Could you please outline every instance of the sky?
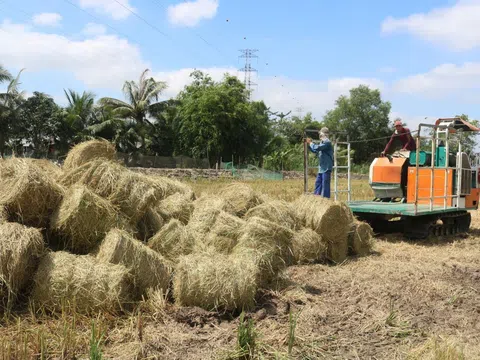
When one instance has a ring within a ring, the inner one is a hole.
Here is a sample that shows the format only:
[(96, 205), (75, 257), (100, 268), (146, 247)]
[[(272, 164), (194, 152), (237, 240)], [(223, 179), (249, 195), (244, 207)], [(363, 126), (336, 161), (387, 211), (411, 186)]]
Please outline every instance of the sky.
[(335, 100), (353, 87), (364, 84), (381, 91), (382, 99), (392, 103), (392, 118), (401, 117), (410, 128), (415, 128), (420, 121), (432, 123), (439, 117), (449, 117), (464, 113), (477, 120), (480, 116), (480, 0), (365, 1), (349, 0), (328, 1), (322, 0), (287, 1), (283, 0), (0, 0), (0, 63), (14, 74), (25, 67), (21, 78), (22, 88), (29, 94), (37, 90), (49, 94), (60, 104), (65, 105), (64, 89), (93, 91), (98, 97), (109, 96), (123, 98), (121, 90), (124, 80), (137, 80), (143, 70), (149, 69), (152, 76), (168, 83), (162, 98), (174, 97), (190, 80), (189, 75), (195, 69), (203, 70), (219, 81), (227, 71), (243, 80), (241, 49), (258, 49), (251, 65), (258, 71), (251, 79), (257, 83), (252, 98), (265, 101), (272, 111), (293, 111), (294, 115), (312, 112), (317, 120), (335, 106)]

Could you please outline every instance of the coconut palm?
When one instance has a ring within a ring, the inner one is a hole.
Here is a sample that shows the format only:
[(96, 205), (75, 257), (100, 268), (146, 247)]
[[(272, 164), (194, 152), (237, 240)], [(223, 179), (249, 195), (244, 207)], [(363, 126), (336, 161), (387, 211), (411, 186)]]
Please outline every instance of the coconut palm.
[(20, 107), (25, 96), (25, 92), (19, 90), (20, 82), (20, 76), (24, 69), (22, 69), (14, 79), (3, 67), (0, 67), (0, 82), (9, 81), (7, 89), (5, 93), (0, 93), (0, 156), (3, 157), (5, 152), (5, 145), (9, 138), (12, 126), (17, 122)]
[(92, 138), (89, 133), (88, 126), (95, 122), (95, 93), (84, 91), (83, 93), (79, 93), (73, 90), (69, 89), (64, 91), (68, 101), (68, 104), (65, 109), (67, 113), (65, 120), (72, 133), (73, 140), (75, 143), (87, 140)]
[(142, 140), (142, 147), (145, 151), (145, 138), (147, 134), (146, 125), (153, 125), (147, 118), (151, 109), (159, 103), (159, 97), (163, 91), (168, 87), (165, 82), (155, 80), (153, 77), (146, 77), (150, 69), (146, 69), (142, 73), (137, 84), (135, 81), (126, 81), (122, 89), (127, 102), (121, 100), (107, 97), (100, 99), (99, 103), (113, 110), (114, 115), (126, 119), (133, 119), (137, 125), (137, 131)]

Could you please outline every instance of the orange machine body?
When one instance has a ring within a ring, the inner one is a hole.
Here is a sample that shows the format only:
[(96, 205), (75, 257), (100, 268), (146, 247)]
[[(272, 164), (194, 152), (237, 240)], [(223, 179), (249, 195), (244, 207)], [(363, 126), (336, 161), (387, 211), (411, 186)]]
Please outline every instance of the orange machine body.
[(393, 158), (391, 163), (386, 157), (376, 158), (372, 166), (372, 173), (370, 177), (370, 183), (389, 184), (400, 184), (402, 179), (402, 168), (407, 160), (408, 159), (402, 158)]
[[(442, 197), (446, 195), (449, 196), (453, 194), (453, 170), (449, 169), (446, 172), (444, 168), (439, 168), (434, 170), (433, 192), (435, 197)], [(423, 168), (419, 167), (418, 186), (418, 198), (427, 198), (431, 197), (432, 182), (431, 179), (431, 168)], [(414, 203), (415, 201), (416, 175), (417, 167), (408, 167), (407, 190), (407, 203)], [(438, 198), (433, 200), (435, 205), (444, 205), (444, 198)], [(430, 204), (430, 199), (425, 199), (423, 200), (418, 200), (418, 204)], [(447, 206), (453, 206), (453, 200), (451, 197), (447, 199)], [(447, 177), (447, 185), (445, 188), (445, 177)]]

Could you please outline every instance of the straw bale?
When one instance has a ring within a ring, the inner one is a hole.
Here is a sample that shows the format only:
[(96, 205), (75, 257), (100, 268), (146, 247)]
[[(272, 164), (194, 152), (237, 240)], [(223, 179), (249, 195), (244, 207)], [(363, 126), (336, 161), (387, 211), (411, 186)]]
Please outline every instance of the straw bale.
[(114, 205), (119, 207), (122, 212), (130, 218), (132, 224), (135, 224), (144, 216), (148, 209), (166, 196), (167, 185), (142, 174), (136, 173), (115, 162), (102, 160), (94, 160), (70, 171), (62, 178), (62, 184), (66, 185), (81, 184), (86, 186), (96, 194), (108, 200)]
[(168, 290), (172, 271), (170, 264), (161, 255), (139, 241), (123, 230), (117, 229), (112, 229), (107, 235), (100, 247), (97, 257), (100, 261), (124, 265), (130, 272), (133, 277), (135, 289), (139, 297), (146, 294), (148, 288)]
[(250, 217), (247, 221), (242, 234), (232, 252), (232, 254), (249, 256), (253, 257), (260, 270), (257, 274), (257, 283), (262, 286), (266, 286), (273, 280), (284, 270), (287, 265), (293, 263), (292, 240), (294, 233), (290, 229), (270, 221), (257, 217)]
[(37, 267), (39, 259), (44, 251), (44, 241), (40, 230), (32, 228), (16, 223), (4, 223), (0, 225), (0, 303), (6, 304), (9, 299), (14, 300), (19, 291), (23, 290)]
[(64, 189), (59, 185), (45, 172), (31, 162), (24, 159), (16, 158), (11, 159), (0, 162), (0, 205), (4, 206), (13, 220), (26, 225), (36, 227), (47, 227), (49, 218), (60, 202), (64, 193)]
[(369, 224), (365, 222), (354, 222), (351, 227), (351, 232), (349, 235), (349, 250), (350, 254), (354, 255), (363, 256), (368, 255), (371, 251), (373, 247), (373, 230)]
[(348, 252), (348, 236), (350, 229), (351, 220), (353, 216), (350, 209), (340, 203), (319, 196), (311, 195), (302, 195), (293, 203), (300, 217), (302, 217), (307, 227), (311, 228), (321, 235), (324, 240), (328, 242), (327, 258), (336, 263), (341, 263), (346, 259)]
[(34, 278), (34, 287), (32, 293), (32, 298), (36, 306), (43, 308), (49, 311), (60, 311), (66, 308), (72, 308), (81, 313), (89, 313), (101, 311), (111, 313), (116, 313), (124, 309), (125, 305), (132, 301), (131, 295), (133, 287), (131, 276), (126, 266), (102, 262), (90, 255), (75, 255), (62, 251), (47, 253), (42, 259)]
[(83, 142), (76, 145), (69, 151), (64, 163), (63, 168), (67, 171), (80, 166), (90, 161), (95, 159), (114, 160), (116, 156), (116, 150), (114, 144), (111, 143), (105, 140), (92, 140)]
[(252, 208), (246, 213), (245, 218), (258, 217), (268, 220), (289, 228), (293, 230), (297, 230), (303, 228), (302, 219), (298, 215), (291, 203), (283, 200), (271, 200), (273, 201), (268, 201)]
[(203, 195), (194, 202), (194, 209), (190, 218), (188, 225), (189, 228), (196, 237), (202, 237), (208, 233), (215, 223), (217, 216), (223, 211), (227, 211), (228, 205), (224, 199), (210, 195)]
[(175, 301), (182, 306), (197, 306), (209, 310), (223, 311), (248, 310), (254, 306), (257, 289), (256, 276), (259, 270), (252, 257), (236, 255), (228, 255), (211, 252), (202, 252), (181, 257), (174, 274), (173, 285)]
[(262, 202), (259, 196), (249, 185), (241, 183), (233, 183), (226, 186), (219, 191), (220, 196), (228, 203), (229, 212), (241, 217), (245, 215), (248, 210), (262, 203)]
[(25, 158), (25, 160), (29, 161), (39, 168), (45, 172), (52, 178), (56, 180), (60, 179), (63, 175), (63, 171), (61, 167), (55, 164), (51, 161), (47, 159), (31, 159)]
[(313, 263), (320, 262), (324, 261), (326, 257), (327, 247), (327, 243), (323, 240), (321, 235), (309, 228), (304, 228), (294, 234), (292, 241), (292, 250), (296, 265), (297, 264), (308, 264)]
[(180, 220), (183, 224), (187, 224), (189, 221), (194, 209), (194, 204), (191, 193), (184, 194), (182, 193), (176, 193), (171, 195), (160, 201), (157, 207), (157, 210), (165, 220), (176, 219)]
[(168, 261), (176, 262), (180, 256), (190, 254), (194, 249), (195, 243), (195, 239), (186, 226), (176, 219), (172, 219), (153, 237), (148, 242), (148, 246), (165, 257)]
[(8, 213), (4, 206), (0, 206), (0, 224), (1, 224), (8, 221)]
[(178, 180), (166, 177), (156, 176), (152, 176), (153, 180), (163, 184), (166, 188), (166, 196), (170, 196), (179, 193), (191, 198), (192, 201), (196, 199), (192, 188), (188, 185)]
[(210, 231), (203, 240), (203, 243), (208, 246), (213, 247), (218, 252), (226, 254), (229, 254), (237, 243), (240, 236), (242, 235), (246, 221), (239, 218), (226, 212), (222, 211), (218, 215), (214, 224)]
[(58, 209), (51, 218), (51, 227), (53, 231), (61, 237), (64, 242), (65, 247), (73, 252), (81, 254), (87, 253), (93, 250), (102, 240), (108, 231), (114, 227), (122, 225), (122, 219), (118, 214), (115, 208), (106, 200), (95, 194), (84, 186), (80, 185), (74, 185), (66, 193)]
[(138, 230), (140, 239), (144, 241), (147, 241), (157, 233), (159, 232), (165, 223), (165, 221), (156, 209), (148, 209), (147, 211), (137, 225)]

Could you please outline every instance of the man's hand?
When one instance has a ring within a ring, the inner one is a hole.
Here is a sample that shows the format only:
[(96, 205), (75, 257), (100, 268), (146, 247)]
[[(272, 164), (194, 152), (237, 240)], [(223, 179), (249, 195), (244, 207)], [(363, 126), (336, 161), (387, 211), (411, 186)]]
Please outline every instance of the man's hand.
[(383, 150), (380, 155), (382, 157), (386, 156), (385, 155), (385, 153)]
[(306, 138), (306, 143), (309, 144), (313, 141), (312, 140), (311, 138)]

